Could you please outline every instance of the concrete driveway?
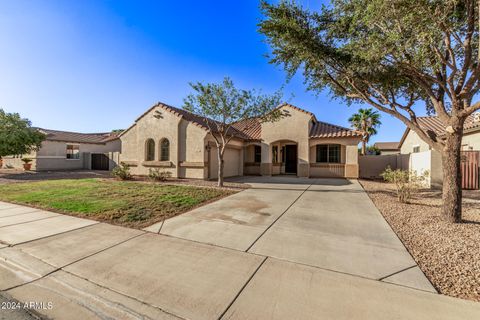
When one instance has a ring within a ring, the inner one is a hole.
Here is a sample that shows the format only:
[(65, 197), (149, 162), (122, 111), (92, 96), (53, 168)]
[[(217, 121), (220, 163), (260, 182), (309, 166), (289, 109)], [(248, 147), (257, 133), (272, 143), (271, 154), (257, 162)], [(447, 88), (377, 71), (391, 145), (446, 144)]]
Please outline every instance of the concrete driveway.
[(480, 304), (438, 295), (360, 187), (357, 182), (344, 180), (315, 180), (277, 177), (269, 179), (249, 178), (252, 188), (150, 228), (153, 232), (129, 229), (77, 218), (27, 210), (23, 207), (0, 203), (0, 288), (2, 294), (22, 302), (37, 302), (27, 310), (56, 319), (387, 319), (474, 319), (480, 317)]
[(305, 179), (290, 177), (246, 177), (241, 180), (250, 184), (252, 188), (198, 209), (150, 227), (145, 230), (172, 236), (266, 256), (363, 277), (401, 284), (407, 286), (429, 291), (435, 291), (398, 238), (373, 204), (357, 181), (342, 179)]

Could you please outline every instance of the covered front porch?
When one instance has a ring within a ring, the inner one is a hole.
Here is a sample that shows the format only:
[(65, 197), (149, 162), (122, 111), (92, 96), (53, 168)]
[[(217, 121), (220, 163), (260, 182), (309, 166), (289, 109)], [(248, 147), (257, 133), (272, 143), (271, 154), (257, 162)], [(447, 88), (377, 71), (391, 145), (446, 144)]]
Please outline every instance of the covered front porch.
[(356, 143), (350, 139), (310, 139), (307, 145), (290, 140), (279, 140), (268, 144), (263, 142), (254, 142), (250, 143), (244, 147), (244, 175), (260, 175), (264, 176), (287, 175), (292, 175), (300, 177), (317, 177), (358, 178), (358, 151)]
[(246, 146), (244, 150), (244, 175), (262, 175), (266, 176), (277, 175), (297, 175), (298, 171), (298, 146), (296, 142), (287, 140), (282, 140), (270, 144), (260, 143), (252, 143)]

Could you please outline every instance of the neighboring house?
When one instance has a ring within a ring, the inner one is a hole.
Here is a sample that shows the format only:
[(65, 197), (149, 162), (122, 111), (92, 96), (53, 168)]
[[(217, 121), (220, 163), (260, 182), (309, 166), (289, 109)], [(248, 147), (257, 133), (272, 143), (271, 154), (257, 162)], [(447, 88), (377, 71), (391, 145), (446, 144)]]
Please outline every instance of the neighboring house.
[[(262, 123), (256, 118), (236, 123), (232, 129), (236, 136), (228, 145), (224, 156), (225, 164), (225, 177), (248, 175), (268, 175), (289, 174), (304, 177), (343, 177), (354, 178), (358, 177), (358, 156), (357, 147), (361, 137), (359, 132), (338, 126), (318, 121), (312, 113), (288, 104), (278, 106), (286, 116), (274, 123), (267, 122)], [(132, 174), (145, 176), (152, 167), (171, 172), (173, 177), (207, 179), (217, 179), (218, 164), (216, 147), (213, 136), (209, 133), (205, 119), (184, 110), (158, 103), (141, 115), (134, 124), (119, 136), (122, 142), (120, 161), (130, 165)]]
[[(428, 170), (430, 173), (430, 181), (432, 186), (441, 186), (443, 181), (442, 162), (440, 153), (434, 150), (413, 131), (407, 128), (399, 144), (400, 153), (410, 155), (409, 162), (409, 168), (417, 171)], [(467, 118), (464, 125), (464, 135), (462, 141), (462, 151), (480, 151), (480, 114), (476, 113)], [(435, 116), (429, 117), (421, 117), (417, 118), (418, 123), (423, 130), (430, 136), (434, 136), (441, 140), (445, 133), (445, 127), (439, 119)]]
[(116, 133), (95, 133), (89, 134), (43, 129), (37, 129), (46, 135), (46, 140), (42, 142), (41, 148), (37, 151), (27, 155), (17, 156), (9, 156), (3, 157), (3, 167), (22, 168), (23, 163), (20, 159), (25, 158), (32, 158), (32, 170), (38, 171), (55, 170), (76, 170), (81, 169), (104, 170), (111, 170), (116, 164), (116, 158), (121, 150), (121, 142)]
[(400, 154), (399, 142), (376, 142), (374, 145), (375, 148), (379, 150), (381, 156), (382, 155)]
[[(480, 150), (480, 114), (476, 113), (467, 117), (464, 126), (464, 135), (462, 141), (462, 150)], [(407, 128), (399, 144), (400, 152), (404, 154), (420, 152), (430, 150), (430, 146), (425, 142), (414, 132)], [(429, 117), (419, 117), (417, 120), (419, 125), (427, 134), (440, 137), (441, 138), (445, 133), (445, 127), (439, 119), (435, 116)]]

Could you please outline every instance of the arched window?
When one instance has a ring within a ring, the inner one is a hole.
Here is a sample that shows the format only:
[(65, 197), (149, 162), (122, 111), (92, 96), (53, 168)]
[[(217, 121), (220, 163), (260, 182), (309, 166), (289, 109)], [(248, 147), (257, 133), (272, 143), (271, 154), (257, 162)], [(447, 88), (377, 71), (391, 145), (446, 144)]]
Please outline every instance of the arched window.
[(145, 160), (148, 161), (154, 161), (155, 159), (155, 143), (153, 139), (149, 139), (146, 141)]
[(169, 159), (169, 148), (170, 144), (168, 139), (165, 138), (161, 140), (160, 145), (160, 161), (168, 161)]

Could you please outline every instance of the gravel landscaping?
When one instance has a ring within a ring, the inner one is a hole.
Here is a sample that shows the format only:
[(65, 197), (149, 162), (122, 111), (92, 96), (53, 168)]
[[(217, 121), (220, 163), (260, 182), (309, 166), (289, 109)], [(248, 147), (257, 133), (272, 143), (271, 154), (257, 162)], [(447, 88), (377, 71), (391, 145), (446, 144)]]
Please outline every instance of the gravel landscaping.
[(440, 216), (441, 208), (441, 192), (437, 190), (423, 190), (416, 193), (410, 204), (398, 203), (393, 185), (376, 181), (360, 180), (362, 185), (372, 200), (412, 255), (422, 270), (440, 293), (451, 296), (480, 302), (480, 191), (466, 191), (464, 195), (463, 208), (463, 223), (453, 224), (443, 221)]

